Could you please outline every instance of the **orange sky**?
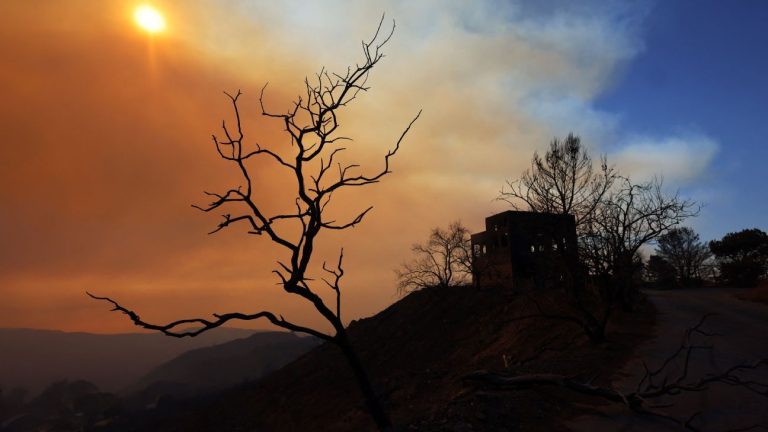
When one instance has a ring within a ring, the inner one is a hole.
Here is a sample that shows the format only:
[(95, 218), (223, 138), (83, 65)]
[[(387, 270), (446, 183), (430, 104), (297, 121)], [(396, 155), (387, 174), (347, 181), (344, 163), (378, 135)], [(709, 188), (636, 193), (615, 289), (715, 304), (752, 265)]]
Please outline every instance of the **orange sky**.
[[(17, 1), (6, 2), (0, 28), (3, 144), (0, 150), (0, 327), (27, 327), (100, 332), (133, 331), (125, 319), (85, 296), (85, 291), (112, 296), (154, 321), (233, 311), (253, 312), (266, 308), (311, 326), (322, 322), (301, 301), (281, 292), (270, 272), (279, 254), (263, 237), (250, 237), (237, 227), (208, 237), (220, 218), (193, 210), (189, 204), (205, 202), (202, 190), (220, 191), (234, 185), (232, 168), (218, 158), (209, 137), (231, 113), (222, 91), (244, 90), (242, 104), (247, 137), (279, 146), (287, 143), (275, 124), (257, 116), (258, 89), (269, 80), (268, 104), (280, 112), (301, 88), (303, 77), (325, 65), (335, 70), (360, 60), (359, 41), (369, 36), (381, 13), (380, 7), (332, 3), (322, 9), (313, 3), (173, 2), (152, 2), (167, 14), (168, 32), (151, 37), (139, 30), (131, 20), (136, 1)], [(513, 32), (495, 19), (493, 11), (479, 11), (486, 26), (480, 31), (463, 25), (467, 11), (458, 6), (451, 11), (393, 1), (386, 13), (397, 18), (398, 28), (384, 60), (371, 75), (371, 91), (352, 104), (342, 118), (343, 134), (356, 138), (350, 156), (376, 170), (384, 154), (419, 109), (425, 110), (394, 162), (394, 173), (380, 184), (350, 191), (338, 199), (335, 211), (344, 216), (374, 205), (364, 224), (348, 232), (323, 234), (317, 258), (333, 260), (340, 246), (345, 247), (344, 315), (347, 319), (371, 315), (397, 299), (393, 269), (409, 255), (409, 245), (424, 238), (431, 227), (460, 219), (473, 230), (481, 230), (484, 216), (507, 208), (493, 199), (506, 178), (518, 176), (535, 148), (542, 148), (552, 136), (571, 130), (541, 123), (523, 104), (531, 92), (563, 92), (587, 102), (608, 84), (617, 65), (634, 50), (629, 39), (616, 38), (605, 54), (587, 62), (523, 24)], [(270, 208), (280, 208), (289, 183), (272, 166), (254, 166), (260, 195)], [(580, 132), (588, 138), (603, 133), (602, 120), (589, 117)], [(555, 35), (592, 30), (544, 28)]]

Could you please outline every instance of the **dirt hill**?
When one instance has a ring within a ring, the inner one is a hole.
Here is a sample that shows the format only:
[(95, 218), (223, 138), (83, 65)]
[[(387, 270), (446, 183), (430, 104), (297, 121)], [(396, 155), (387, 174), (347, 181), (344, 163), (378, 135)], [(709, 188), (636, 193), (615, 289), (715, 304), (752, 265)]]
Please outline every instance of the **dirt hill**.
[[(625, 360), (635, 344), (651, 331), (652, 311), (643, 307), (632, 314), (619, 315), (609, 330), (609, 342), (599, 347), (591, 345), (575, 326), (561, 321), (538, 319), (517, 320), (513, 318), (530, 312), (531, 302), (526, 297), (493, 291), (478, 291), (468, 287), (416, 291), (375, 316), (352, 323), (348, 331), (398, 430), (439, 431), (465, 431), (558, 430), (558, 419), (576, 413), (585, 401), (563, 390), (540, 389), (512, 392), (495, 392), (469, 385), (462, 378), (465, 374), (480, 369), (513, 372), (554, 372), (594, 378), (596, 383), (606, 382)], [(360, 431), (375, 430), (364, 408), (361, 396), (343, 358), (334, 346), (324, 344), (254, 385), (240, 387), (202, 400), (180, 403), (149, 418), (133, 417), (130, 424), (124, 421), (114, 425), (116, 430), (201, 431)], [(536, 294), (538, 300), (552, 309), (559, 303), (557, 291)]]

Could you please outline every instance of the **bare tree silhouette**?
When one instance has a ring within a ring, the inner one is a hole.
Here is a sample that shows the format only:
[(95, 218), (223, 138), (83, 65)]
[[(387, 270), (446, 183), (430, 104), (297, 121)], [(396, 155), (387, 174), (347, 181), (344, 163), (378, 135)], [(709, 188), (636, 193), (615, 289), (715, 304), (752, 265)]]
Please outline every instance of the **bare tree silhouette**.
[[(233, 95), (227, 94), (231, 101), (236, 121), (233, 128), (222, 122), (223, 138), (213, 135), (213, 142), (220, 157), (231, 162), (242, 177), (242, 185), (222, 193), (205, 193), (214, 199), (206, 206), (194, 206), (204, 212), (233, 207), (238, 213), (225, 215), (212, 234), (238, 223), (246, 224), (249, 234), (264, 236), (283, 248), (290, 257), (288, 262), (277, 260), (278, 268), (274, 270), (284, 291), (308, 302), (334, 329), (330, 334), (287, 320), (281, 315), (266, 310), (250, 313), (237, 312), (213, 314), (213, 318), (187, 318), (164, 324), (155, 324), (145, 321), (134, 311), (109, 298), (88, 294), (95, 299), (111, 303), (114, 311), (125, 313), (135, 325), (176, 337), (192, 337), (234, 320), (250, 321), (264, 318), (276, 326), (292, 331), (305, 333), (336, 345), (342, 352), (354, 374), (371, 416), (380, 430), (388, 430), (391, 424), (369, 379), (368, 375), (353, 346), (341, 318), (341, 280), (343, 276), (343, 248), (335, 266), (322, 265), (328, 278), (320, 278), (336, 294), (333, 305), (327, 304), (318, 293), (317, 282), (308, 273), (319, 232), (343, 230), (358, 225), (373, 207), (369, 207), (344, 223), (326, 219), (326, 211), (336, 191), (377, 183), (390, 172), (391, 158), (396, 155), (404, 138), (421, 113), (413, 118), (384, 157), (384, 167), (370, 174), (363, 174), (359, 165), (336, 162), (339, 154), (346, 149), (339, 144), (351, 139), (338, 134), (338, 113), (361, 93), (367, 91), (370, 72), (384, 56), (381, 50), (389, 41), (395, 30), (394, 20), (389, 33), (382, 33), (383, 16), (371, 41), (362, 41), (363, 62), (349, 67), (342, 73), (330, 73), (323, 69), (313, 77), (305, 79), (305, 94), (296, 99), (286, 114), (273, 113), (264, 107), (264, 87), (259, 98), (262, 115), (281, 121), (291, 140), (281, 149), (268, 149), (256, 144), (246, 147), (238, 105), (240, 91)], [(269, 215), (262, 209), (262, 200), (256, 194), (248, 162), (259, 157), (267, 158), (287, 170), (296, 180), (295, 212)]]
[(506, 201), (516, 210), (522, 209), (537, 212), (574, 215), (578, 232), (581, 227), (588, 223), (595, 212), (605, 194), (610, 190), (616, 178), (615, 170), (609, 166), (605, 155), (600, 158), (599, 171), (595, 170), (591, 157), (581, 143), (580, 137), (570, 133), (565, 139), (554, 138), (543, 157), (536, 151), (531, 162), (531, 168), (526, 170), (520, 178), (513, 181), (507, 180), (497, 199)]
[(398, 290), (401, 295), (416, 290), (432, 287), (445, 287), (457, 285), (463, 285), (471, 283), (473, 269), (470, 236), (469, 230), (458, 221), (450, 223), (447, 230), (439, 227), (433, 228), (427, 242), (423, 244), (414, 244), (411, 249), (415, 256), (412, 260), (404, 263), (396, 271), (398, 282)]
[(688, 218), (699, 215), (700, 206), (693, 201), (684, 199), (677, 194), (668, 194), (663, 189), (663, 179), (655, 178), (646, 182), (636, 183), (626, 177), (619, 176), (615, 185), (604, 198), (588, 224), (585, 235), (580, 239), (582, 258), (589, 268), (591, 274), (604, 280), (602, 297), (608, 304), (619, 303), (626, 309), (631, 309), (635, 298), (637, 287), (633, 278), (639, 274), (638, 253), (643, 246), (658, 239), (662, 235)]
[[(573, 316), (546, 312), (537, 304), (538, 316), (567, 320), (580, 325), (594, 343), (603, 341), (613, 305), (618, 302), (626, 309), (632, 309), (635, 293), (634, 276), (638, 267), (636, 258), (640, 249), (689, 217), (697, 215), (699, 208), (695, 202), (664, 192), (662, 179), (658, 178), (637, 184), (608, 165), (606, 156), (601, 157), (597, 169), (578, 136), (570, 134), (566, 138), (553, 140), (543, 156), (535, 152), (530, 167), (518, 180), (507, 182), (497, 199), (510, 203), (514, 208), (543, 213), (569, 214), (574, 216), (578, 238), (578, 259), (565, 260), (568, 276), (561, 284), (569, 294), (567, 298), (577, 313)], [(600, 288), (598, 292), (592, 292), (593, 284), (586, 284), (590, 279)]]

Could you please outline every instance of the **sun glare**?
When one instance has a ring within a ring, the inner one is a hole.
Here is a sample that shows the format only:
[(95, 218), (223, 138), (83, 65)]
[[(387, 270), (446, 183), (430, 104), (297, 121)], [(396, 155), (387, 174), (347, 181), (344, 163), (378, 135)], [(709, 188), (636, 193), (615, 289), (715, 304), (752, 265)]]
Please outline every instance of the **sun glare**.
[(151, 6), (147, 5), (142, 5), (137, 7), (134, 13), (134, 19), (138, 26), (150, 33), (155, 33), (163, 31), (166, 26), (165, 19), (159, 11)]

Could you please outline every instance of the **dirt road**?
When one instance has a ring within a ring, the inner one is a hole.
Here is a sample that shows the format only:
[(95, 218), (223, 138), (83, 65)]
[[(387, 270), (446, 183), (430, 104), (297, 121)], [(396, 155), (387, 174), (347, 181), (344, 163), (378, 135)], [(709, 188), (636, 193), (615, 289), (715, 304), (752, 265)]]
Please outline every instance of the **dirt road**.
[[(655, 337), (637, 348), (635, 358), (626, 365), (612, 385), (620, 391), (632, 391), (643, 374), (642, 359), (651, 367), (659, 365), (679, 346), (686, 329), (694, 325), (707, 313), (718, 314), (706, 320), (705, 329), (721, 335), (707, 338), (703, 337), (696, 340), (712, 345), (714, 349), (699, 351), (692, 358), (689, 376), (696, 377), (723, 370), (732, 365), (768, 357), (768, 306), (736, 299), (732, 289), (706, 288), (685, 290), (646, 292), (659, 311)], [(690, 424), (698, 430), (708, 432), (732, 430), (758, 425), (753, 430), (768, 430), (768, 398), (740, 388), (717, 383), (704, 392), (682, 394), (663, 401), (675, 404), (660, 411), (684, 420), (699, 412)], [(683, 429), (668, 421), (634, 415), (621, 407), (606, 406), (593, 415), (578, 417), (566, 425), (574, 431), (677, 431)], [(749, 376), (768, 383), (768, 371), (764, 368), (760, 373)]]

